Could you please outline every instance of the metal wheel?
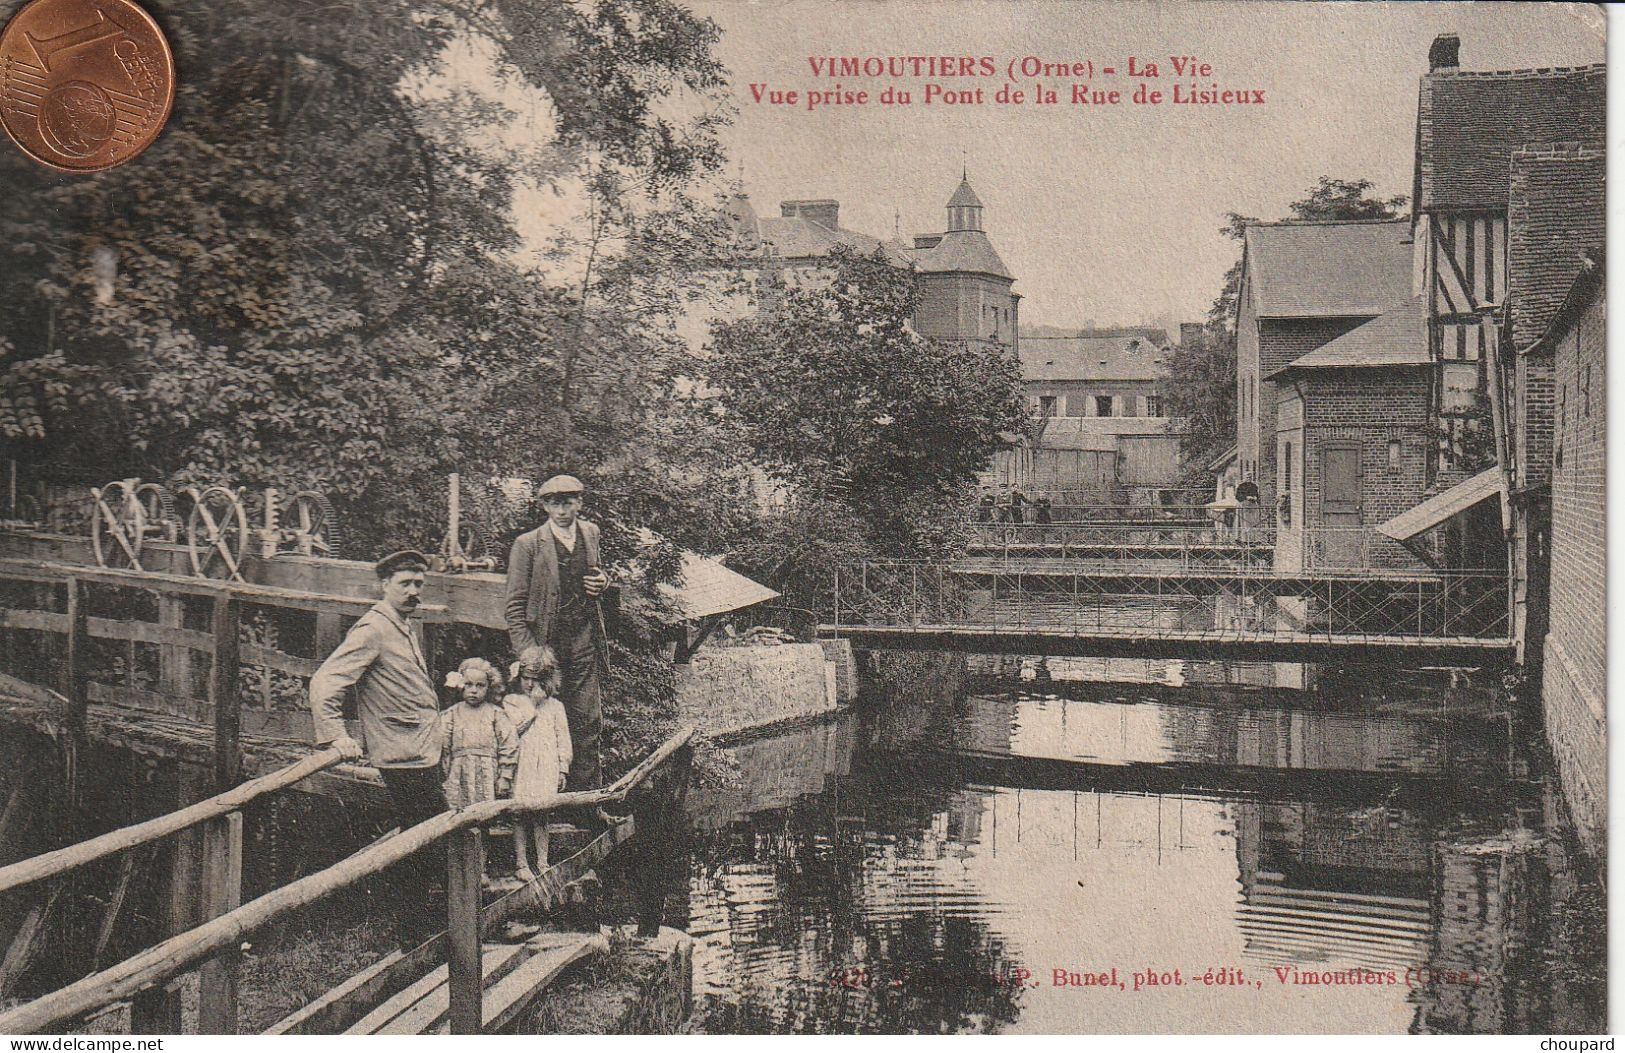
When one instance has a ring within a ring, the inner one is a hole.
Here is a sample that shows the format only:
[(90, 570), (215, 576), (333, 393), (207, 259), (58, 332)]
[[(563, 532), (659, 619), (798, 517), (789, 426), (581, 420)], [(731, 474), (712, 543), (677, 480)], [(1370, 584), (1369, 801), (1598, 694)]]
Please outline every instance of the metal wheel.
[(194, 489), (187, 491), (192, 500), (186, 531), (191, 563), (196, 576), (242, 580), (241, 565), (250, 537), (248, 517), (239, 492), (215, 484), (200, 491)]
[(472, 562), (496, 558), (496, 547), (494, 537), (489, 529), (480, 521), (464, 519), (459, 525), (457, 543), (465, 560)]
[(140, 504), (145, 517), (145, 530), (152, 533), (155, 538), (172, 543), (179, 539), (181, 526), (173, 495), (166, 487), (156, 483), (143, 483), (136, 488), (135, 497)]
[(92, 488), (93, 503), (91, 536), (93, 549), (98, 565), (111, 568), (129, 568), (141, 570), (140, 555), (146, 527), (146, 519), (142, 504), (137, 495), (137, 479), (114, 482), (103, 488)]
[(283, 507), (280, 528), (290, 534), (299, 553), (334, 558), (340, 557), (342, 540), (337, 515), (324, 495), (315, 491), (302, 491), (293, 495)]

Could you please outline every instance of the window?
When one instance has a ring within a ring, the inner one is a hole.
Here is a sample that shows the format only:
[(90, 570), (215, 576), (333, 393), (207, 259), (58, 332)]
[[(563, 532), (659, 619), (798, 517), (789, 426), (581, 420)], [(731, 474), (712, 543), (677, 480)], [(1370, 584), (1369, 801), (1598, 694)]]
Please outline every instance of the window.
[(1553, 460), (1555, 468), (1562, 468), (1564, 459), (1564, 445), (1567, 433), (1566, 422), (1566, 407), (1567, 387), (1566, 382), (1560, 387), (1557, 410), (1557, 424), (1554, 437), (1555, 445)]
[(1113, 397), (1109, 395), (1095, 395), (1096, 416), (1101, 417), (1109, 417), (1113, 416)]
[(1289, 525), (1291, 521), (1291, 505), (1293, 470), (1292, 458), (1293, 454), (1293, 448), (1290, 440), (1283, 443), (1281, 470), (1280, 474), (1281, 480), (1280, 484), (1281, 494), (1279, 505), (1279, 518), (1284, 525)]
[(1039, 414), (1045, 417), (1052, 417), (1057, 415), (1057, 397), (1053, 395), (1041, 395), (1039, 398)]
[(1160, 395), (1153, 394), (1145, 396), (1145, 411), (1147, 416), (1156, 417), (1163, 415), (1162, 403), (1162, 399)]
[(1401, 465), (1402, 445), (1400, 440), (1395, 439), (1388, 442), (1387, 449), (1387, 455), (1388, 467), (1390, 471), (1398, 471)]
[(1588, 362), (1583, 369), (1581, 390), (1583, 399), (1583, 417), (1589, 419), (1591, 415), (1591, 366)]

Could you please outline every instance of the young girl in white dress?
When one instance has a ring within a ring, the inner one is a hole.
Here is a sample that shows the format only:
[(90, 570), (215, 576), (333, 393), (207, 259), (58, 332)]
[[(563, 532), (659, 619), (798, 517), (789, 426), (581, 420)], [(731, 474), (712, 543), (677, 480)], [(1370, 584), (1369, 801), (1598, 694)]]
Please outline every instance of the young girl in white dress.
[[(538, 797), (561, 791), (571, 763), (572, 745), (566, 712), (557, 695), (560, 685), (560, 673), (556, 656), (549, 646), (535, 646), (525, 649), (511, 671), (519, 689), (503, 698), (503, 707), (518, 736), (519, 751), (512, 791), (514, 798)], [(537, 879), (526, 858), (531, 842), (535, 845), (536, 869), (545, 869), (549, 861), (549, 843), (546, 814), (516, 816), (513, 828), (517, 866), (515, 876), (526, 883)]]

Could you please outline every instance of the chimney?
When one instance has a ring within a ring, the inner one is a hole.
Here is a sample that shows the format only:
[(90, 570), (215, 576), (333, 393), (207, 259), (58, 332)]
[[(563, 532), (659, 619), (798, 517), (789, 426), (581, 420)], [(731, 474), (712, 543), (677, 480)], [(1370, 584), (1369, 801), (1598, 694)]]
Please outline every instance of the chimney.
[(1182, 322), (1179, 327), (1180, 335), (1180, 346), (1188, 348), (1201, 344), (1204, 327), (1203, 323), (1195, 322)]
[(1460, 37), (1453, 33), (1437, 35), (1429, 49), (1429, 64), (1430, 72), (1459, 67)]
[(832, 199), (781, 201), (781, 217), (786, 218), (803, 218), (831, 230), (838, 229), (839, 202)]

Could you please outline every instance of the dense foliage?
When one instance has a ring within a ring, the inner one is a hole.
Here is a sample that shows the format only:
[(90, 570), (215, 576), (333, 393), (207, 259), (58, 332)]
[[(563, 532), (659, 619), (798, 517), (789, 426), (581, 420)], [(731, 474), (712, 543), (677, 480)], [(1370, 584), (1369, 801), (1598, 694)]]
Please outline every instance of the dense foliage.
[(1008, 434), (1025, 426), (1018, 364), (997, 346), (928, 340), (910, 326), (919, 295), (916, 275), (885, 260), (838, 247), (815, 271), (769, 272), (756, 283), (748, 315), (714, 326), (706, 376), (724, 424), (788, 498), (767, 525), (765, 541), (752, 560), (762, 573), (796, 597), (818, 595), (831, 563), (871, 552), (894, 556), (916, 556), (943, 549), (965, 504), (967, 488)]
[[(166, 12), (180, 73), (176, 112), (159, 142), (136, 163), (92, 177), (54, 178), (9, 151), (0, 152), (0, 178), (12, 192), (0, 220), (0, 438), (20, 462), (88, 466), (100, 479), (128, 473), (178, 484), (201, 481), (321, 488), (341, 507), (360, 555), (399, 543), (433, 544), (444, 529), (445, 473), (530, 476), (568, 468), (651, 505), (686, 505), (688, 475), (680, 458), (647, 459), (687, 407), (671, 399), (672, 364), (682, 351), (658, 320), (681, 307), (677, 294), (643, 275), (678, 273), (702, 245), (707, 207), (681, 193), (686, 183), (719, 167), (716, 27), (669, 2), (395, 0), (365, 8), (182, 0)], [(536, 265), (520, 265), (514, 194), (524, 183), (573, 190), (589, 219), (560, 229), (589, 231), (588, 263), (577, 236), (562, 237)], [(500, 100), (529, 98), (552, 126), (528, 141), (511, 133), (517, 118)]]

